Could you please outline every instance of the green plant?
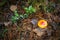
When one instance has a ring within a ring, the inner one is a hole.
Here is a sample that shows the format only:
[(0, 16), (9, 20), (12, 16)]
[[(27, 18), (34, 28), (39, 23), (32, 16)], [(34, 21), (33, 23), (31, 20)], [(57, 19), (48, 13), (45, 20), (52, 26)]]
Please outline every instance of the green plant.
[(28, 7), (24, 8), (26, 12), (25, 14), (21, 14), (19, 15), (16, 9), (14, 12), (14, 16), (12, 16), (11, 21), (14, 23), (18, 21), (20, 18), (20, 20), (23, 19), (28, 18), (29, 15), (35, 12), (36, 12), (36, 8), (35, 10), (32, 6), (30, 6), (27, 8)]
[(12, 16), (11, 21), (14, 23), (18, 21), (20, 18), (20, 20), (28, 17), (27, 16), (26, 14), (21, 14), (19, 15), (16, 9), (14, 12), (14, 16)]
[(27, 8), (28, 7), (24, 8), (27, 14), (30, 14), (36, 12), (36, 9), (34, 7), (30, 6)]
[(12, 16), (11, 20), (14, 24), (19, 18), (19, 16), (16, 9), (14, 12), (14, 16)]

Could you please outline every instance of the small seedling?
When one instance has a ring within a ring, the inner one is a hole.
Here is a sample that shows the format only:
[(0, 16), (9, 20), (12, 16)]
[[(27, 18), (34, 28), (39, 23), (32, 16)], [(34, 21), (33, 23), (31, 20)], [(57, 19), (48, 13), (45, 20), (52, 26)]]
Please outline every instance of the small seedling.
[(27, 14), (30, 14), (36, 12), (36, 9), (34, 7), (30, 6), (27, 8), (23, 8), (25, 9)]
[(14, 22), (16, 22), (19, 18), (19, 16), (16, 9), (14, 12), (14, 17), (13, 15), (11, 21)]
[(19, 15), (16, 9), (14, 12), (14, 16), (12, 16), (11, 21), (14, 23), (18, 21), (20, 18), (20, 20), (23, 19), (27, 18), (29, 16), (26, 14), (21, 14)]

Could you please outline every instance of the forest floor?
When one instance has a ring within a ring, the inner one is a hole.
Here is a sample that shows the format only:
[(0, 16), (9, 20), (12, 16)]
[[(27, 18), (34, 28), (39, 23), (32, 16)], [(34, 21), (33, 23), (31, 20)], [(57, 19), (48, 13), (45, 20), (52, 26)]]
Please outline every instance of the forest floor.
[[(59, 9), (60, 7), (57, 6), (57, 8), (59, 8), (57, 9), (58, 12), (55, 13), (54, 11), (53, 13), (44, 13), (43, 11), (40, 11), (41, 10), (38, 11), (33, 14), (30, 15), (30, 14), (28, 18), (20, 20), (17, 21), (17, 23), (14, 23), (14, 24), (9, 21), (11, 19), (11, 16), (13, 15), (13, 12), (10, 10), (10, 7), (11, 5), (15, 5), (15, 6), (17, 5), (17, 8), (18, 8), (18, 13), (24, 13), (24, 10), (20, 7), (20, 4), (17, 2), (10, 1), (10, 3), (8, 2), (5, 3), (5, 5), (3, 7), (0, 7), (0, 40), (60, 40), (60, 11), (59, 11), (60, 9)], [(46, 20), (48, 22), (48, 25), (47, 28), (44, 29), (39, 28), (37, 24), (37, 21), (41, 20), (42, 19)], [(27, 4), (25, 5), (26, 6)], [(17, 4), (15, 5), (15, 4)], [(59, 5), (60, 6), (60, 5)], [(13, 8), (14, 9), (14, 8)], [(59, 9), (59, 10), (58, 9)]]

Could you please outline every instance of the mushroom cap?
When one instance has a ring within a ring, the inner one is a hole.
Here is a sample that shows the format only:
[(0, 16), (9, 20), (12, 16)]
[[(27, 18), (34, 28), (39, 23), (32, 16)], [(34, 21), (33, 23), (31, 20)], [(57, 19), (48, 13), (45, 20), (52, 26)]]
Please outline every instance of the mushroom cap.
[(41, 28), (46, 28), (47, 26), (48, 25), (46, 20), (39, 20), (38, 22), (38, 26)]

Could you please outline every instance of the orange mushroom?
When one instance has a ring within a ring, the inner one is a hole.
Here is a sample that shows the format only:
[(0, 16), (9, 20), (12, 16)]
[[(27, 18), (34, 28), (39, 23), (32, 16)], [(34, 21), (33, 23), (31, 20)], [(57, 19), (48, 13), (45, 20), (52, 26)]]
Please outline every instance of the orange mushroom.
[(41, 28), (46, 28), (48, 24), (46, 20), (39, 20), (38, 22), (38, 26)]

